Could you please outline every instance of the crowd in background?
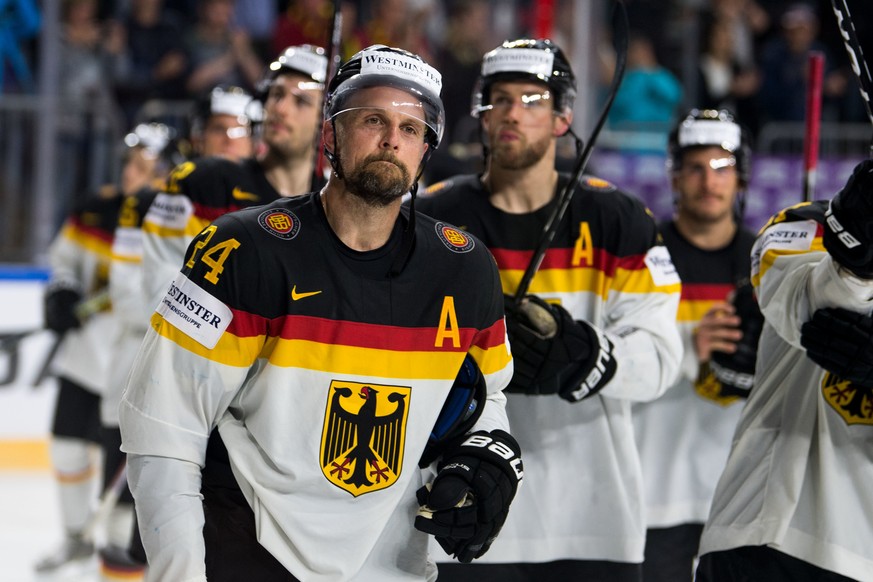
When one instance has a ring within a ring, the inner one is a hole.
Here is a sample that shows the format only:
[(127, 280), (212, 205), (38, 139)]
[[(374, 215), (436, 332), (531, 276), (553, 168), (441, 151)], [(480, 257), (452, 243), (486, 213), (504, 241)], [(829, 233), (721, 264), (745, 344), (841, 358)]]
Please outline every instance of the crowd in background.
[[(326, 46), (332, 23), (333, 1), (322, 0), (62, 0), (60, 16), (60, 58), (58, 92), (64, 104), (59, 121), (59, 159), (70, 169), (59, 176), (58, 192), (77, 197), (96, 182), (84, 167), (97, 142), (75, 103), (99, 103), (98, 112), (114, 111), (123, 131), (153, 116), (142, 108), (149, 102), (175, 103), (193, 99), (220, 82), (255, 90), (266, 66), (286, 46), (304, 43)], [(684, 107), (731, 108), (749, 128), (754, 139), (761, 127), (772, 121), (804, 122), (807, 55), (811, 49), (825, 54), (822, 119), (829, 122), (865, 122), (865, 113), (827, 0), (626, 0), (631, 32), (626, 75), (609, 116), (608, 129), (666, 130)], [(478, 127), (468, 110), (482, 54), (506, 38), (536, 34), (536, 2), (526, 0), (348, 0), (343, 2), (342, 56), (344, 60), (368, 44), (378, 43), (405, 48), (425, 57), (443, 72), (447, 119), (446, 140), (431, 168), (435, 178), (473, 168), (480, 158)], [(596, 49), (597, 87), (580, 87), (581, 91), (592, 90), (602, 100), (611, 79), (615, 57), (609, 39), (612, 26), (608, 18), (610, 2), (601, 1), (603, 20), (594, 30), (602, 31), (602, 39), (588, 39), (574, 33), (573, 0), (554, 2), (552, 37), (572, 55), (575, 42)], [(853, 2), (851, 7), (860, 40), (873, 38), (873, 3)], [(5, 93), (33, 91), (7, 58)], [(39, 65), (39, 36), (20, 39), (22, 52), (34, 68)], [(9, 4), (28, 5), (34, 0), (9, 0)]]

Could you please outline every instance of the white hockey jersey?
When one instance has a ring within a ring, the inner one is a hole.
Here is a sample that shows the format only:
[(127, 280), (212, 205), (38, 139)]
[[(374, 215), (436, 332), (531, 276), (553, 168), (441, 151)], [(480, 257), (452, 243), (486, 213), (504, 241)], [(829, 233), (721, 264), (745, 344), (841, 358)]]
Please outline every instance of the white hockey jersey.
[(700, 554), (744, 546), (765, 545), (822, 568), (860, 581), (873, 582), (873, 395), (870, 390), (845, 381), (815, 364), (800, 345), (800, 327), (818, 308), (838, 307), (869, 314), (873, 308), (873, 281), (858, 279), (836, 264), (822, 246), (822, 227), (827, 200), (790, 207), (772, 219), (758, 238), (753, 251), (752, 276), (766, 321), (759, 345), (755, 387), (743, 411), (727, 465), (719, 481), (701, 542)]

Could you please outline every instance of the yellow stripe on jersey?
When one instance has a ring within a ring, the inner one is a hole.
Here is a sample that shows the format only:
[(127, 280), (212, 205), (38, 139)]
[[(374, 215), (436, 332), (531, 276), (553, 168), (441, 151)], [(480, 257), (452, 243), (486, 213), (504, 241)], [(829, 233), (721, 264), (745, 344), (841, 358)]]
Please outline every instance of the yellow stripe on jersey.
[[(610, 291), (620, 291), (624, 293), (681, 293), (681, 283), (657, 286), (647, 269), (629, 269), (617, 268), (614, 278), (609, 279), (605, 273), (599, 269), (582, 267), (570, 269), (543, 269), (539, 270), (530, 285), (529, 293), (537, 294), (586, 292), (596, 293), (605, 301)], [(508, 292), (517, 289), (523, 275), (524, 270), (502, 269), (500, 273), (502, 288)]]
[(813, 241), (808, 250), (772, 249), (766, 250), (761, 258), (760, 266), (757, 272), (754, 272), (751, 279), (754, 288), (759, 288), (761, 279), (774, 264), (779, 257), (799, 255), (805, 254), (809, 252), (826, 252), (823, 243), (822, 237), (816, 237)]
[[(333, 373), (364, 376), (385, 376), (428, 379), (453, 379), (466, 353), (455, 351), (399, 351), (343, 345), (332, 345), (306, 340), (259, 336), (239, 337), (227, 332), (223, 333), (215, 347), (208, 349), (168, 322), (160, 314), (154, 313), (150, 323), (157, 333), (187, 350), (204, 358), (230, 366), (239, 367), (249, 367), (260, 357), (268, 358), (270, 364), (280, 367), (293, 367), (317, 370), (325, 370)], [(504, 343), (487, 349), (473, 347), (471, 351), (484, 374), (496, 373), (508, 365), (511, 359)]]

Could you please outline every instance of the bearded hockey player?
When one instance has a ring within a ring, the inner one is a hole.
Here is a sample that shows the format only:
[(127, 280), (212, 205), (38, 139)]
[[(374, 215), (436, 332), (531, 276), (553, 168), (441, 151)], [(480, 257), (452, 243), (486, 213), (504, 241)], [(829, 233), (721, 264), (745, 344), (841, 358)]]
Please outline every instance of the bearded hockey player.
[[(500, 528), (523, 474), (519, 448), (508, 432), (502, 389), (512, 376), (498, 272), (487, 249), (473, 237), (422, 215), (401, 211), (401, 197), (414, 188), (430, 152), (438, 146), (444, 126), (440, 74), (414, 54), (376, 44), (343, 64), (329, 84), (322, 138), (333, 172), (323, 190), (222, 216), (192, 240), (182, 271), (172, 282), (152, 320), (120, 408), (122, 433), (151, 580), (434, 580), (437, 573), (427, 554), (429, 532), (462, 561), (484, 555)], [(478, 411), (462, 430), (443, 435), (444, 406), (459, 384), (476, 386)], [(418, 469), (424, 455), (436, 457), (426, 472)]]
[(584, 176), (521, 306), (512, 297), (539, 241), (545, 224), (569, 178), (555, 169), (556, 139), (569, 131), (576, 88), (574, 74), (563, 52), (552, 41), (524, 39), (505, 43), (485, 55), (472, 113), (479, 117), (488, 152), (484, 174), (456, 177), (431, 187), (418, 206), (422, 212), (462, 228), (485, 243), (496, 258), (507, 300), (507, 325), (515, 366), (506, 406), (513, 432), (524, 451), (527, 477), (500, 536), (487, 555), (473, 565), (440, 564), (449, 580), (638, 580), (643, 559), (644, 529), (641, 476), (631, 423), (630, 402), (655, 398), (673, 383), (681, 357), (681, 342), (675, 323), (681, 285), (652, 218), (640, 202), (603, 180)]
[(327, 66), (327, 59), (322, 48), (304, 45), (287, 48), (270, 67), (265, 80), (264, 99), (264, 117), (261, 137), (266, 151), (236, 163), (224, 157), (208, 157), (185, 162), (172, 171), (166, 191), (159, 194), (149, 208), (143, 222), (143, 263), (148, 308), (153, 309), (182, 264), (185, 249), (192, 239), (209, 223), (224, 213), (273, 201), (281, 197), (301, 194), (309, 190), (314, 160), (315, 139), (321, 119), (320, 109)]

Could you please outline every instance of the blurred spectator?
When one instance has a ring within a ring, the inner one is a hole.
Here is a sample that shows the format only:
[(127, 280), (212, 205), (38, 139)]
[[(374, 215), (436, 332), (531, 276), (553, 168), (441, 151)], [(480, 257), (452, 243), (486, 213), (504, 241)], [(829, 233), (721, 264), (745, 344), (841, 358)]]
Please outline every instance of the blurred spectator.
[(699, 77), (697, 85), (698, 94), (693, 102), (694, 106), (703, 109), (726, 109), (736, 112), (741, 119), (748, 120), (747, 125), (753, 131), (757, 129), (757, 115), (754, 97), (760, 85), (760, 77), (755, 66), (742, 64), (734, 51), (735, 44), (734, 39), (735, 28), (732, 23), (717, 16), (711, 16), (705, 20), (702, 30), (701, 45), (703, 49), (698, 66)]
[(832, 100), (844, 95), (849, 80), (842, 73), (835, 71), (834, 64), (824, 44), (818, 40), (819, 21), (815, 10), (808, 4), (796, 4), (789, 7), (780, 18), (781, 34), (770, 41), (763, 47), (760, 62), (762, 85), (758, 95), (763, 121), (783, 121), (804, 122), (805, 110), (808, 58), (809, 51), (821, 51), (825, 57), (825, 68), (823, 88), (823, 117), (827, 116), (825, 112)]
[(130, 0), (129, 10), (123, 21), (115, 25), (119, 28), (116, 33), (125, 35), (126, 39), (120, 64), (115, 73), (115, 93), (126, 119), (126, 124), (132, 127), (137, 112), (143, 103), (150, 99), (182, 99), (186, 97), (184, 80), (187, 72), (187, 61), (183, 44), (183, 29), (175, 13), (164, 9), (163, 0)]
[[(272, 41), (273, 55), (280, 55), (286, 47), (306, 44), (324, 47), (327, 51), (331, 39), (333, 20), (333, 3), (328, 0), (290, 0), (288, 7), (277, 19)], [(357, 52), (356, 43), (351, 40), (356, 26), (357, 11), (353, 2), (342, 2), (342, 54), (344, 60)]]
[[(427, 61), (433, 60), (425, 35), (421, 33), (422, 23), (418, 20), (422, 13), (418, 10), (413, 10), (408, 0), (374, 0), (370, 7), (370, 16), (354, 31), (351, 42), (355, 45), (348, 47), (355, 52), (373, 44), (383, 44), (388, 46), (401, 48), (418, 54)], [(447, 70), (442, 73), (448, 74)]]
[(191, 72), (187, 78), (186, 89), (189, 95), (198, 95), (217, 84), (228, 84), (253, 89), (262, 73), (264, 65), (255, 52), (245, 31), (234, 26), (233, 21), (233, 0), (198, 0), (198, 18), (193, 28), (187, 31), (184, 36), (184, 43)]
[(61, 7), (58, 93), (61, 99), (58, 118), (59, 160), (62, 165), (57, 173), (56, 192), (57, 196), (55, 226), (59, 228), (71, 210), (75, 197), (81, 193), (93, 191), (110, 179), (100, 162), (108, 153), (108, 127), (105, 123), (111, 88), (108, 79), (107, 71), (118, 54), (117, 38), (107, 34), (104, 25), (98, 19), (98, 0), (64, 0)]
[(447, 3), (447, 22), (444, 38), (436, 47), (433, 61), (436, 67), (451, 82), (444, 82), (441, 94), (446, 112), (445, 146), (435, 151), (426, 171), (426, 183), (434, 183), (460, 172), (474, 172), (481, 163), (481, 145), (478, 120), (470, 115), (472, 96), (479, 74), (483, 55), (499, 41), (490, 36), (492, 14), (489, 0), (455, 0)]
[(736, 63), (745, 68), (753, 66), (756, 59), (756, 51), (758, 40), (770, 29), (771, 21), (769, 14), (754, 0), (711, 0), (711, 14), (713, 18), (723, 23), (731, 29), (733, 57)]
[(21, 48), (20, 43), (35, 36), (41, 26), (41, 18), (39, 10), (34, 0), (0, 0), (0, 91), (8, 90), (5, 81), (7, 69), (15, 75), (15, 81), (13, 85), (27, 92), (32, 92), (34, 88), (32, 71)]
[(271, 62), (275, 56), (272, 51), (272, 38), (279, 11), (277, 0), (235, 0), (234, 21), (238, 27), (248, 34), (253, 48), (260, 59), (264, 62)]
[[(652, 42), (647, 36), (636, 31), (631, 31), (628, 44), (627, 67), (624, 78), (619, 88), (608, 116), (609, 125), (613, 129), (627, 129), (656, 134), (663, 134), (665, 145), (667, 132), (676, 115), (677, 108), (682, 99), (683, 91), (681, 84), (674, 74), (658, 62)], [(635, 149), (634, 144), (628, 143), (629, 149)]]

